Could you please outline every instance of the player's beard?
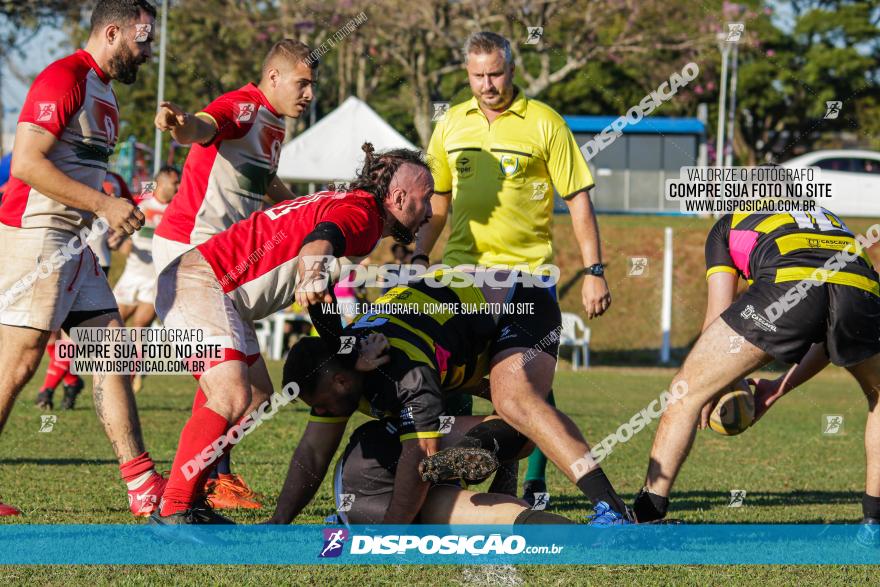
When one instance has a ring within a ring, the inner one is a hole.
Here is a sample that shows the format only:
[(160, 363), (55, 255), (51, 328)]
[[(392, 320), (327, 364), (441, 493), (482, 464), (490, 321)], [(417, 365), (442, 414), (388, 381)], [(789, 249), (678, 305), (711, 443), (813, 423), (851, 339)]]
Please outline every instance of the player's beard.
[(129, 85), (133, 84), (136, 80), (139, 67), (144, 61), (135, 56), (127, 45), (122, 44), (115, 54), (110, 58), (109, 65), (109, 72), (112, 78), (124, 84)]
[(391, 229), (391, 237), (397, 242), (406, 245), (411, 244), (415, 238), (414, 232), (408, 228), (397, 219), (393, 217)]

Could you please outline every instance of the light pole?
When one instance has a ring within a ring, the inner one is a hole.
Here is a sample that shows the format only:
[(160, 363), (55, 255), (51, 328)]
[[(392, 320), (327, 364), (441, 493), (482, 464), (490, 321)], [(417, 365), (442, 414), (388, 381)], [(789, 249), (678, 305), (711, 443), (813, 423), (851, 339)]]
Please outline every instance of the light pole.
[[(168, 7), (168, 0), (163, 0), (162, 5), (160, 46), (159, 59), (158, 85), (157, 96), (157, 113), (160, 105), (164, 100), (165, 74), (166, 42), (168, 35), (167, 21)], [(157, 128), (155, 132), (153, 174), (154, 178), (158, 173), (161, 166), (162, 138), (161, 131)]]
[(732, 62), (730, 72), (730, 81), (728, 119), (727, 125), (726, 142), (730, 145), (725, 144), (725, 166), (729, 167), (733, 165), (733, 156), (735, 132), (736, 107), (737, 91), (738, 67), (738, 43), (733, 41)]
[(725, 129), (724, 131), (727, 86), (727, 74), (729, 58), (730, 45), (727, 41), (727, 33), (721, 32), (716, 36), (721, 54), (722, 62), (719, 98), (719, 110), (717, 122), (715, 163), (715, 167), (724, 167), (724, 162)]

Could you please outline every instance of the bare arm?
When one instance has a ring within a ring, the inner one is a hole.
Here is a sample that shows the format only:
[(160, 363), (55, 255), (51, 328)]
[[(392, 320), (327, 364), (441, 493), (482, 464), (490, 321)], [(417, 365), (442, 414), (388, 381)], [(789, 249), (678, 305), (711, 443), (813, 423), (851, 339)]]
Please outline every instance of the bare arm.
[(285, 200), (293, 199), (297, 196), (286, 186), (283, 181), (276, 176), (271, 181), (267, 189), (267, 196), (274, 204)]
[(11, 174), (46, 196), (64, 205), (91, 212), (106, 219), (111, 228), (116, 231), (131, 234), (143, 224), (144, 216), (138, 208), (126, 200), (107, 195), (71, 178), (58, 169), (47, 157), (57, 140), (53, 134), (40, 126), (29, 123), (22, 123), (17, 126), (15, 142), (15, 156), (12, 161)]
[(277, 502), (275, 512), (268, 522), (274, 524), (290, 524), (304, 508), (310, 503), (326, 475), (333, 457), (341, 442), (347, 423), (323, 423), (309, 422), (291, 459), (287, 475)]
[(419, 438), (404, 441), (401, 456), (398, 462), (391, 502), (383, 520), (384, 524), (405, 524), (412, 523), (422, 506), (430, 488), (429, 483), (421, 481), (418, 471), (418, 465), (421, 460), (433, 454), (439, 450), (439, 438)]
[[(451, 193), (436, 193), (432, 196), (431, 201), (432, 215), (427, 224), (422, 227), (418, 232), (415, 247), (414, 255), (424, 254), (429, 256), (437, 241), (447, 221), (450, 205)], [(425, 263), (426, 266), (431, 263)]]
[(217, 126), (211, 118), (206, 116), (195, 116), (188, 113), (184, 110), (171, 102), (166, 101), (161, 103), (154, 121), (157, 128), (163, 132), (170, 131), (172, 137), (180, 144), (205, 143), (211, 141), (217, 132)]
[(703, 325), (701, 331), (705, 331), (708, 326), (718, 318), (732, 303), (736, 294), (738, 277), (735, 273), (726, 272), (716, 272), (709, 276), (707, 282), (708, 284), (707, 307)]
[[(602, 253), (598, 225), (588, 191), (584, 190), (565, 200), (571, 216), (574, 233), (582, 258), (583, 268), (602, 262)], [(582, 302), (588, 318), (592, 319), (601, 315), (607, 310), (611, 303), (611, 298), (607, 283), (604, 276), (585, 275), (582, 287)]]
[(761, 418), (776, 401), (823, 370), (829, 364), (830, 360), (825, 351), (824, 344), (818, 343), (812, 345), (810, 349), (798, 364), (794, 365), (785, 374), (774, 380), (751, 380), (755, 387), (755, 421)]

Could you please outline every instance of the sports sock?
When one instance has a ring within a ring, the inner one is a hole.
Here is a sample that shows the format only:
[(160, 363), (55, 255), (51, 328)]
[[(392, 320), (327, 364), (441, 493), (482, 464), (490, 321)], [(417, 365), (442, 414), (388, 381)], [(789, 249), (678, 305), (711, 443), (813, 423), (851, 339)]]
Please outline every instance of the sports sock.
[(215, 474), (222, 475), (231, 475), (231, 451), (225, 449), (223, 456), (218, 460), (217, 465), (212, 474), (212, 478)]
[(496, 418), (482, 422), (470, 429), (462, 439), (456, 445), (460, 447), (472, 447), (481, 448), (495, 453), (501, 462), (514, 460), (527, 442), (529, 440), (504, 420)]
[(77, 375), (73, 374), (68, 371), (64, 376), (62, 380), (62, 383), (67, 386), (73, 386), (78, 385), (83, 383), (81, 378)]
[[(547, 462), (547, 458), (537, 446), (528, 458), (528, 467), (525, 476), (525, 482), (536, 480), (545, 481)], [(552, 388), (547, 396), (547, 401), (550, 405), (555, 407), (555, 400)]]
[(519, 514), (514, 521), (514, 524), (574, 524), (572, 520), (546, 511), (526, 509)]
[[(651, 493), (645, 486), (637, 495), (633, 504), (633, 510), (637, 520), (639, 523), (649, 522), (661, 519), (665, 517), (668, 509), (669, 499), (665, 497)], [(876, 499), (880, 504), (880, 498), (873, 498)]]
[(47, 389), (54, 390), (59, 384), (64, 376), (68, 373), (69, 367), (69, 361), (65, 360), (58, 360), (56, 357), (56, 348), (54, 342), (47, 345), (46, 349), (50, 360), (44, 381), (41, 389)]
[(155, 471), (155, 466), (147, 451), (119, 466), (122, 478), (126, 483), (129, 490), (138, 489), (146, 480), (150, 478)]
[(203, 406), (195, 411), (182, 430), (170, 477), (161, 502), (161, 515), (165, 516), (185, 510), (191, 507), (194, 494), (200, 486), (206, 472), (202, 471), (189, 479), (185, 476), (183, 468), (187, 463), (216, 441), (229, 427), (229, 422), (222, 416), (207, 407)]
[(626, 511), (626, 507), (623, 501), (613, 488), (609, 480), (601, 468), (597, 467), (580, 478), (576, 484), (581, 491), (590, 499), (594, 506), (601, 501), (605, 501), (615, 512), (625, 515)]
[(207, 397), (201, 389), (200, 387), (197, 387), (193, 402), (192, 409), (193, 415), (199, 409), (204, 406), (207, 401)]
[(880, 519), (880, 497), (871, 496), (865, 493), (862, 500), (863, 514), (865, 518)]

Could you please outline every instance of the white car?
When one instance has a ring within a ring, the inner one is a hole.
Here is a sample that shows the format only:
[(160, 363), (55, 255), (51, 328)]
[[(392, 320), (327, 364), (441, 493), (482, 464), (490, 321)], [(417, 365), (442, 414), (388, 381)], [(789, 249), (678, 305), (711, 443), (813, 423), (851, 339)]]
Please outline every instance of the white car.
[(821, 169), (820, 174), (820, 182), (832, 184), (831, 192), (832, 197), (824, 200), (821, 205), (839, 216), (855, 216), (880, 217), (880, 152), (861, 150), (821, 150), (796, 157), (781, 164), (782, 167), (817, 167)]

